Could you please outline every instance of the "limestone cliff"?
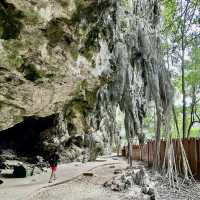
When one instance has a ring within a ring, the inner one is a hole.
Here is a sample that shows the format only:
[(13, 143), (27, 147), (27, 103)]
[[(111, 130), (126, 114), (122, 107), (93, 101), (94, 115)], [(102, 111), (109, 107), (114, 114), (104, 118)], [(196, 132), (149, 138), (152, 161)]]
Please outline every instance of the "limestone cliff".
[(147, 104), (150, 99), (154, 99), (161, 112), (166, 111), (171, 97), (167, 73), (162, 62), (160, 51), (159, 19), (160, 13), (158, 0), (63, 0), (3, 0), (0, 4), (0, 124), (0, 130), (8, 129), (30, 117), (39, 117), (56, 116), (52, 125), (39, 132), (39, 138), (36, 145), (38, 148), (48, 146), (53, 143), (61, 148), (65, 155), (76, 146), (81, 147), (84, 141), (94, 154), (109, 152), (115, 131), (115, 115), (117, 104), (121, 109), (125, 114), (125, 125), (128, 136), (138, 135), (140, 140), (143, 140), (142, 126)]
[(6, 129), (22, 121), (25, 117), (32, 116), (47, 116), (61, 111), (65, 102), (68, 102), (81, 94), (83, 88), (87, 83), (89, 90), (94, 91), (100, 85), (100, 81), (99, 77), (104, 69), (95, 67), (100, 61), (98, 55), (101, 47), (97, 40), (98, 34), (103, 31), (97, 25), (99, 13), (108, 5), (104, 2), (98, 4), (96, 1), (60, 1), (50, 1), (44, 0), (40, 1), (32, 0), (28, 1), (22, 0), (18, 1), (14, 0), (3, 0), (0, 4), (0, 73), (0, 100), (1, 104), (0, 109), (0, 130)]

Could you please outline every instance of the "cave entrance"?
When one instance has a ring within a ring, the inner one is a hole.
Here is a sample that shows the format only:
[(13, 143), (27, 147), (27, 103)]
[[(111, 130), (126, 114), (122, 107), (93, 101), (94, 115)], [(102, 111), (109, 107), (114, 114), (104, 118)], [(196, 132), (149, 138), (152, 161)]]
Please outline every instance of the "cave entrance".
[(6, 130), (0, 132), (0, 149), (10, 149), (14, 150), (17, 154), (19, 156), (24, 156), (29, 157), (34, 156), (42, 154), (41, 153), (38, 147), (40, 140), (40, 133), (47, 129), (53, 128), (54, 124), (54, 120), (56, 116), (54, 115), (50, 115), (52, 116), (44, 117), (28, 117), (22, 122)]

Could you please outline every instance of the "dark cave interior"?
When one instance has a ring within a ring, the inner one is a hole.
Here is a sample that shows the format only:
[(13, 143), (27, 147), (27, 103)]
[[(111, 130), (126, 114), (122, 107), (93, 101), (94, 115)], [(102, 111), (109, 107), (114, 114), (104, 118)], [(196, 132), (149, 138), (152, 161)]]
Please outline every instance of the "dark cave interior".
[(27, 117), (23, 122), (19, 123), (12, 127), (6, 130), (4, 130), (0, 132), (0, 150), (3, 149), (10, 149), (14, 150), (17, 154), (19, 156), (25, 156), (29, 157), (30, 156), (34, 156), (38, 155), (39, 151), (38, 146), (40, 138), (40, 134), (41, 132), (54, 126), (55, 116), (56, 115), (50, 115), (52, 116), (42, 117)]

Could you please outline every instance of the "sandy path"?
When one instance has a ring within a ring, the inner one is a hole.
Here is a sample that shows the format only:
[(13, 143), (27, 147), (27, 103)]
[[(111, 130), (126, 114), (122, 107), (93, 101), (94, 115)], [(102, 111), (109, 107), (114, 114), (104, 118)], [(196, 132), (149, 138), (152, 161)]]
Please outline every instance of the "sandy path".
[(49, 187), (41, 190), (36, 194), (31, 196), (28, 200), (47, 200), (45, 199), (52, 200), (107, 200), (121, 200), (125, 197), (124, 193), (113, 192), (109, 189), (105, 189), (102, 185), (106, 181), (110, 180), (113, 176), (113, 173), (115, 169), (124, 169), (127, 167), (127, 163), (121, 159), (117, 162), (113, 162), (113, 160), (101, 163), (102, 164), (94, 166), (88, 171), (93, 173), (95, 175), (91, 177), (89, 176), (84, 176), (81, 174), (74, 179), (67, 182), (60, 183), (49, 188)]
[[(125, 161), (120, 160), (116, 160), (110, 157), (103, 157), (94, 162), (89, 162), (85, 164), (79, 163), (73, 163), (61, 165), (59, 167), (58, 173), (57, 175), (58, 177), (57, 181), (52, 184), (48, 184), (48, 180), (50, 175), (50, 171), (49, 169), (47, 173), (45, 173), (31, 177), (18, 179), (11, 178), (9, 179), (5, 179), (1, 178), (4, 182), (4, 184), (0, 185), (0, 199), (5, 200), (26, 200), (31, 198), (32, 199), (38, 199), (39, 197), (32, 198), (32, 196), (42, 192), (45, 191), (49, 191), (48, 187), (50, 186), (55, 186), (53, 187), (51, 188), (59, 187), (66, 182), (72, 180), (76, 177), (80, 176), (82, 173), (95, 168), (99, 166), (115, 164), (119, 164), (122, 162), (126, 165)], [(53, 196), (51, 199), (54, 199), (58, 200), (57, 196), (51, 195)], [(51, 198), (48, 194), (48, 198), (44, 197), (44, 195), (43, 194), (43, 199), (49, 199)], [(67, 200), (72, 200), (69, 198), (64, 198)]]

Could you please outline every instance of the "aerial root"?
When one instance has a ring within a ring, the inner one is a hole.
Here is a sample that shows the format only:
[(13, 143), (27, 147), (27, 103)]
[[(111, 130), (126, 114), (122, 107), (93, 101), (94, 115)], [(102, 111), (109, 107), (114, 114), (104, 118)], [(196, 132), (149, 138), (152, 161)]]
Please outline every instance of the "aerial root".
[[(179, 189), (183, 186), (182, 185), (188, 184), (190, 185), (195, 182), (188, 160), (181, 140), (180, 139), (178, 140), (180, 148), (181, 163), (176, 163), (178, 162), (175, 157), (175, 155), (173, 143), (171, 138), (170, 137), (167, 141), (166, 146), (165, 153), (162, 170), (162, 173), (164, 177), (165, 181), (168, 180), (168, 183), (171, 188)], [(181, 173), (183, 176), (183, 178), (180, 178)]]

